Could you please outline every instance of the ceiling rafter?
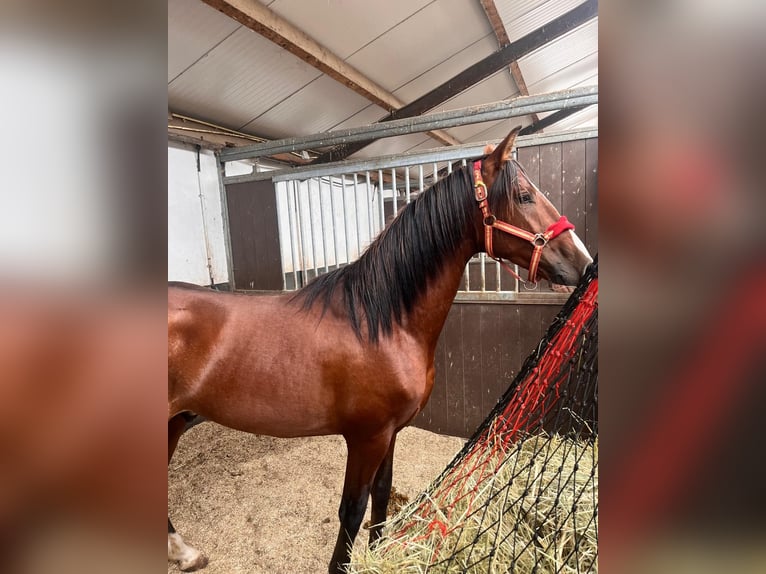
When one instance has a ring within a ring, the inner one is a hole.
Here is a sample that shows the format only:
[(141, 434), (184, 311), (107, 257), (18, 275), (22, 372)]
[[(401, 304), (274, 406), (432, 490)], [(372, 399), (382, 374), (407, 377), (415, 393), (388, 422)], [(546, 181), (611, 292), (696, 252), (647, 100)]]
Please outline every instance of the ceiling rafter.
[[(511, 43), (505, 26), (499, 14), (494, 0), (479, 0), (486, 16), (492, 27), (501, 49)], [(517, 60), (513, 60), (509, 65), (510, 74), (518, 88), (521, 95), (526, 96), (530, 94)], [(531, 114), (532, 119), (534, 124), (540, 120), (538, 114)]]
[[(473, 86), (524, 56), (573, 30), (598, 15), (598, 0), (586, 0), (582, 4), (484, 58), (400, 109), (390, 113), (379, 121), (382, 122), (417, 116), (439, 105)], [(324, 153), (312, 162), (316, 164), (342, 160), (362, 149), (375, 140), (339, 145)]]
[[(295, 26), (256, 0), (201, 0), (205, 3), (266, 38), (365, 98), (390, 112), (398, 110), (406, 104), (402, 101)], [(445, 145), (459, 145), (459, 141), (443, 131), (428, 132), (430, 136)]]

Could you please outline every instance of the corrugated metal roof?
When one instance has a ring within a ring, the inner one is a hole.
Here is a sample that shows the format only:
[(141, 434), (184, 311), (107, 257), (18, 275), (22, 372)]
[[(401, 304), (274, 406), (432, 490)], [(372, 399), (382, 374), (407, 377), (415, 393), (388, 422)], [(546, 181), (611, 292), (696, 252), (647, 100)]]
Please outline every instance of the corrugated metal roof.
[[(168, 98), (170, 110), (270, 139), (300, 135), (373, 123), (388, 113), (384, 110), (280, 47), (199, 0), (168, 0)], [(454, 0), (390, 0), (386, 2), (334, 0), (269, 0), (262, 3), (405, 103), (411, 102), (498, 49), (498, 44), (491, 26), (478, 1)], [(531, 95), (598, 82), (598, 25), (596, 19), (521, 59), (519, 65)], [(577, 6), (582, 0), (494, 0), (511, 42)], [(437, 107), (435, 111), (497, 101), (518, 95), (518, 88), (506, 68)], [(513, 121), (527, 125), (533, 120), (529, 117), (451, 128), (448, 133), (462, 142), (481, 141), (503, 137)], [(419, 147), (436, 147), (439, 143), (424, 133), (378, 141), (357, 153), (358, 158), (400, 152)], [(546, 131), (597, 124), (596, 105), (565, 119)]]

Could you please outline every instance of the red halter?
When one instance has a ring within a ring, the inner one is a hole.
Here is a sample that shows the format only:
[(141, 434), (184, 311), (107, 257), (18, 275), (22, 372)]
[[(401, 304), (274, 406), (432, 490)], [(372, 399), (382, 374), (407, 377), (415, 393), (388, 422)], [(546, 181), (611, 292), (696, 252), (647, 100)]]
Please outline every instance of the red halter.
[(567, 230), (574, 229), (574, 225), (564, 216), (552, 224), (542, 233), (533, 233), (499, 220), (491, 213), (488, 203), (488, 192), (481, 173), (482, 160), (478, 160), (473, 163), (475, 198), (482, 212), (485, 235), (485, 250), (489, 256), (496, 260), (517, 279), (525, 283), (514, 270), (500, 258), (495, 256), (493, 250), (493, 228), (526, 240), (533, 245), (533, 251), (529, 267), (528, 282), (536, 286), (536, 274), (543, 249), (549, 241)]

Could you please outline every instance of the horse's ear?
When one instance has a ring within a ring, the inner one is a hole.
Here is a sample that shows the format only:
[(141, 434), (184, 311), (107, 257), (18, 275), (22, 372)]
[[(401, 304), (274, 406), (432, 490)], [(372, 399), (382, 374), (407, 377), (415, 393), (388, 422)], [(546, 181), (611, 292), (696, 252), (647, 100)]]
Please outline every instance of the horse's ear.
[(516, 126), (506, 137), (493, 151), (489, 145), (485, 149), (485, 153), (488, 154), (486, 159), (483, 164), (483, 171), (488, 188), (491, 188), (497, 173), (499, 172), (504, 163), (510, 159), (512, 147), (517, 135), (521, 129), (521, 126)]
[(503, 164), (503, 163), (511, 158), (511, 151), (517, 135), (523, 126), (516, 126), (497, 147), (492, 154), (492, 159), (498, 167)]

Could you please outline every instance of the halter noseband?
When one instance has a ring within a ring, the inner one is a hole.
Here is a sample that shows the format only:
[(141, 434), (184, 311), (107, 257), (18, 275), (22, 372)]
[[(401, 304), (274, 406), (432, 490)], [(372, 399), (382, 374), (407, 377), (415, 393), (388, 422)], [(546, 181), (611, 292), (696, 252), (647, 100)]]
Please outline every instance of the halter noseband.
[(543, 249), (548, 242), (567, 230), (574, 229), (574, 225), (564, 216), (552, 224), (542, 233), (533, 233), (499, 220), (491, 213), (488, 203), (488, 191), (481, 174), (482, 160), (477, 160), (473, 164), (475, 198), (482, 212), (485, 235), (485, 250), (489, 256), (496, 260), (517, 279), (528, 285), (501, 258), (494, 256), (492, 239), (494, 228), (525, 240), (532, 244), (533, 250), (528, 273), (528, 282), (536, 287), (536, 275)]

